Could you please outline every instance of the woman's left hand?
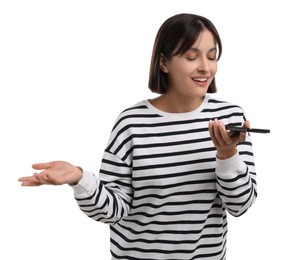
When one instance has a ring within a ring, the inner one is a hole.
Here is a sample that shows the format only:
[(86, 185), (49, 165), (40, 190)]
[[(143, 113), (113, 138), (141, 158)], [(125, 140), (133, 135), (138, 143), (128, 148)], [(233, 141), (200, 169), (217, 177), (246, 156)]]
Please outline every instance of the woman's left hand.
[[(235, 136), (231, 136), (227, 131), (223, 122), (217, 119), (213, 120), (210, 120), (208, 128), (213, 142), (217, 150), (217, 158), (222, 159), (227, 159), (231, 157), (237, 153), (237, 143), (245, 140), (246, 138), (246, 132), (240, 132), (239, 135)], [(250, 127), (249, 121), (245, 121), (243, 125), (243, 127), (248, 128)]]

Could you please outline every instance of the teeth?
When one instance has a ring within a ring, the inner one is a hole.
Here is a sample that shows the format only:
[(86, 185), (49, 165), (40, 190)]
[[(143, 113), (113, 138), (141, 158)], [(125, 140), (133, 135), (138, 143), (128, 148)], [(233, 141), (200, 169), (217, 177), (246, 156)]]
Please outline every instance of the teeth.
[(204, 82), (207, 81), (207, 78), (193, 78), (194, 81)]

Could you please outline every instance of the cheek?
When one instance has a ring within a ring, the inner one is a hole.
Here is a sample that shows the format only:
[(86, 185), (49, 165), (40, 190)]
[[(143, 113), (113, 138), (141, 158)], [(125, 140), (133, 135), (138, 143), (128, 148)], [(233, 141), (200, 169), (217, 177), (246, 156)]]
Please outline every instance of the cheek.
[(181, 64), (181, 65), (174, 67), (171, 68), (173, 69), (170, 69), (168, 74), (170, 78), (172, 78), (174, 80), (179, 79), (177, 80), (182, 80), (183, 77), (190, 74), (193, 70), (187, 66), (185, 65), (187, 64)]
[(217, 72), (218, 66), (216, 61), (213, 65), (212, 63), (211, 70), (211, 71), (214, 76)]

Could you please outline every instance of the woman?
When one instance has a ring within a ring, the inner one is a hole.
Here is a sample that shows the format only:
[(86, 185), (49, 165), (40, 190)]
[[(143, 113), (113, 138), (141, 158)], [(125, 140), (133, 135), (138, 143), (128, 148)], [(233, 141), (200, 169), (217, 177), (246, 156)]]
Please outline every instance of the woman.
[(252, 205), (257, 195), (252, 147), (249, 134), (241, 133), (237, 137), (226, 130), (225, 125), (250, 127), (245, 118), (244, 111), (238, 106), (212, 97), (209, 93), (216, 92), (215, 75), (217, 71), (217, 64), (222, 52), (222, 46), (219, 34), (213, 24), (206, 18), (192, 14), (178, 14), (166, 20), (159, 30), (155, 41), (150, 69), (149, 88), (160, 95), (156, 99), (142, 101), (121, 112), (114, 126), (109, 141), (104, 153), (100, 171), (98, 176), (63, 161), (35, 164), (32, 168), (42, 171), (31, 176), (18, 179), (25, 186), (36, 186), (44, 184), (68, 184), (72, 185), (76, 199), (81, 210), (92, 219), (109, 224), (111, 231), (111, 247), (112, 259), (184, 260), (191, 259), (225, 259), (227, 230), (227, 211), (235, 216), (240, 216)]

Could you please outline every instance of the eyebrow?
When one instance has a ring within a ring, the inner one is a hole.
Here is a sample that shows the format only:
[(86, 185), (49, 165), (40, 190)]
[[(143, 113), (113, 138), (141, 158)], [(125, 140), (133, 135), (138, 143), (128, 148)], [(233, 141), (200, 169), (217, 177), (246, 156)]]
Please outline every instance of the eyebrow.
[[(201, 51), (197, 48), (190, 48), (189, 51), (193, 51), (196, 52)], [(208, 52), (215, 51), (217, 52), (217, 49), (218, 48), (214, 47), (210, 49), (209, 48)]]

